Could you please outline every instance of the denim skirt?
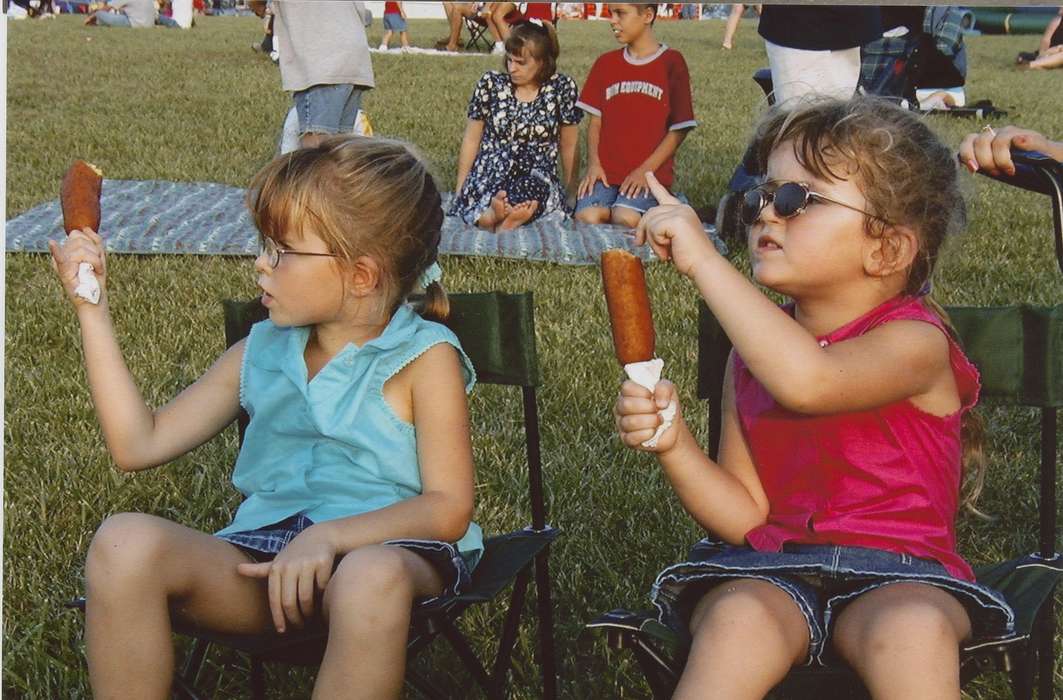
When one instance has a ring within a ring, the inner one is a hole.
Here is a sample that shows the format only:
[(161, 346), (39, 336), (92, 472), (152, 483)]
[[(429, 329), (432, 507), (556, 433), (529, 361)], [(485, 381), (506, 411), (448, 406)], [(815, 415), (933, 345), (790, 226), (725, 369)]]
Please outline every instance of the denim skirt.
[(760, 552), (746, 546), (731, 545), (706, 538), (698, 542), (689, 553), (687, 561), (670, 566), (659, 574), (651, 592), (651, 599), (658, 611), (659, 620), (690, 641), (689, 618), (696, 604), (709, 589), (729, 580), (756, 579), (775, 584), (793, 599), (808, 623), (810, 643), (806, 665), (821, 665), (835, 661), (830, 648), (832, 623), (847, 604), (863, 594), (881, 586), (902, 582), (927, 584), (948, 592), (963, 605), (970, 619), (974, 642), (1007, 638), (1014, 631), (1014, 612), (999, 593), (985, 586), (953, 577), (939, 562), (883, 550), (829, 545), (786, 544), (781, 552)]
[[(445, 606), (451, 599), (467, 590), (471, 581), (471, 568), (454, 545), (443, 541), (408, 539), (394, 539), (381, 544), (403, 548), (424, 558), (439, 575), (444, 584), (442, 592), (437, 596), (417, 600), (418, 606), (428, 608)], [(315, 523), (304, 515), (298, 514), (259, 529), (218, 536), (236, 546), (258, 562), (270, 561), (299, 534)], [(340, 558), (336, 558), (334, 566), (339, 564)]]
[(383, 16), (383, 23), (386, 30), (397, 32), (407, 32), (407, 25), (406, 21), (401, 14), (390, 13)]

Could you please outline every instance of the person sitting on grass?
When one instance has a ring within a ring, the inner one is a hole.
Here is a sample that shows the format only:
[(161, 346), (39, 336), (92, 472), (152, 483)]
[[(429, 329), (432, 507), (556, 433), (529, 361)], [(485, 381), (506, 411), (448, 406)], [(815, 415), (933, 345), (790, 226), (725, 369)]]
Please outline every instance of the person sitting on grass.
[(157, 12), (154, 0), (109, 0), (101, 8), (93, 12), (85, 19), (84, 24), (89, 26), (128, 27), (141, 28), (154, 26), (157, 18)]
[(615, 38), (624, 48), (603, 54), (595, 62), (580, 94), (578, 106), (591, 115), (588, 133), (588, 164), (586, 173), (579, 185), (575, 216), (578, 221), (595, 224), (612, 223), (631, 228), (637, 225), (642, 214), (658, 203), (648, 189), (646, 174), (652, 172), (666, 188), (672, 186), (675, 153), (687, 134), (697, 123), (694, 118), (688, 68), (682, 54), (656, 41), (653, 30), (657, 5), (650, 3), (611, 3), (609, 23)]
[(1063, 7), (1060, 7), (1057, 13), (1048, 23), (1042, 35), (1036, 52), (1020, 52), (1017, 57), (1016, 62), (1019, 66), (1024, 65), (1031, 69), (1052, 68), (1063, 65)]
[[(49, 244), (55, 268), (77, 314), (92, 397), (108, 449), (120, 470), (133, 473), (172, 461), (226, 429), (243, 409), (251, 416), (231, 479), (245, 497), (229, 526), (211, 535), (150, 514), (122, 513), (110, 516), (95, 533), (86, 559), (86, 642), (90, 683), (95, 697), (168, 698), (175, 663), (171, 636), (175, 620), (233, 634), (289, 633), (314, 624), (328, 628), (327, 648), (314, 688), (314, 697), (398, 698), (402, 690), (410, 616), (415, 601), (444, 605), (467, 586), (483, 545), (479, 527), (473, 522), (474, 476), (466, 395), (475, 374), (454, 333), (438, 322), (449, 309), (436, 262), (443, 218), (440, 195), (425, 165), (402, 142), (339, 136), (275, 159), (254, 177), (247, 200), (263, 246), (253, 265), (270, 318), (254, 325), (248, 337), (229, 348), (201, 378), (160, 409), (148, 407), (124, 361), (111, 318), (106, 287), (108, 269), (101, 238), (92, 230), (74, 231), (63, 245)], [(104, 291), (97, 306), (75, 296), (79, 262), (91, 264)]]
[[(559, 46), (553, 25), (536, 20), (518, 22), (506, 43), (505, 72), (489, 71), (480, 78), (469, 102), (468, 119), (459, 154), (456, 194), (448, 213), (490, 231), (505, 231), (533, 221), (546, 214), (566, 209), (567, 193), (573, 180), (581, 112), (576, 106), (577, 86), (570, 77), (556, 72)], [(558, 177), (559, 154), (562, 176)]]
[[(979, 373), (958, 344), (943, 310), (930, 298), (930, 282), (942, 243), (966, 221), (956, 159), (921, 118), (882, 98), (857, 97), (850, 100), (824, 100), (767, 114), (752, 147), (764, 179), (741, 200), (754, 281), (793, 302), (780, 307), (715, 250), (694, 213), (648, 178), (661, 205), (644, 215), (635, 236), (692, 281), (734, 345), (723, 382), (722, 435), (717, 461), (705, 456), (680, 414), (676, 388), (663, 379), (652, 393), (631, 381), (624, 383), (614, 411), (621, 439), (627, 447), (654, 452), (684, 508), (708, 534), (682, 562), (660, 572), (652, 591), (663, 622), (694, 640), (674, 698), (718, 697), (737, 700), (762, 698), (796, 666), (845, 661), (876, 698), (960, 698), (960, 643), (996, 640), (1013, 632), (1014, 613), (999, 593), (979, 584), (956, 548), (956, 516), (961, 503), (972, 504), (984, 476), (981, 421), (972, 410), (980, 391)], [(663, 422), (657, 411), (674, 406), (674, 420), (652, 448), (645, 445)]]
[(407, 19), (403, 2), (385, 2), (383, 21), (385, 31), (378, 49), (387, 51), (389, 42), (393, 32), (398, 32), (402, 48), (404, 51), (410, 48), (407, 26)]

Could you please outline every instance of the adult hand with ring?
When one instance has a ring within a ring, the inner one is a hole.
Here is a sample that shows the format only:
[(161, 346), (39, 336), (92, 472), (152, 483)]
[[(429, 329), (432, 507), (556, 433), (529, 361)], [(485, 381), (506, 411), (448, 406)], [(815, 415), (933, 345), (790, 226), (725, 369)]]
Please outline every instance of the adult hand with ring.
[(1059, 161), (1063, 161), (1063, 143), (1050, 140), (1037, 131), (1009, 125), (996, 130), (990, 125), (985, 125), (980, 132), (968, 134), (961, 143), (958, 154), (961, 161), (972, 173), (982, 170), (993, 176), (1002, 174), (1015, 175), (1015, 168), (1010, 153), (1012, 148), (1029, 151), (1039, 151)]

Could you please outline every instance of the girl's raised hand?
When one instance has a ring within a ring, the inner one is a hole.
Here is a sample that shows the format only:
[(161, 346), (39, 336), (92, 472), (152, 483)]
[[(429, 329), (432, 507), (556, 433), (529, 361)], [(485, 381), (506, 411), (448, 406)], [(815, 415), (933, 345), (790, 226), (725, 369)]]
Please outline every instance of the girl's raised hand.
[(53, 240), (48, 241), (52, 267), (56, 272), (68, 296), (76, 306), (93, 306), (88, 301), (76, 295), (74, 290), (78, 285), (78, 268), (80, 263), (87, 263), (92, 266), (95, 275), (100, 285), (101, 292), (105, 292), (106, 270), (105, 254), (102, 238), (91, 229), (73, 230), (64, 242), (60, 243)]
[(652, 208), (643, 215), (635, 232), (635, 245), (648, 243), (661, 260), (671, 260), (679, 272), (692, 278), (697, 264), (707, 257), (716, 253), (716, 249), (707, 235), (697, 215), (691, 207), (684, 205), (663, 186), (652, 173), (647, 173), (646, 180), (651, 193), (658, 202), (658, 206)]
[(336, 551), (332, 544), (324, 537), (319, 534), (323, 532), (317, 524), (300, 533), (270, 562), (238, 564), (237, 572), (251, 578), (268, 578), (268, 596), (272, 619), (278, 633), (285, 633), (288, 623), (296, 627), (302, 627), (314, 615), (316, 596), (319, 591), (323, 592), (332, 574)]
[[(683, 422), (677, 394), (674, 384), (667, 380), (662, 379), (656, 385), (652, 393), (644, 387), (630, 380), (623, 383), (613, 411), (618, 434), (621, 440), (627, 447), (659, 454), (670, 450), (676, 443), (679, 432), (677, 427)], [(672, 426), (661, 435), (656, 446), (651, 448), (642, 445), (653, 436), (662, 420), (658, 412), (668, 406), (674, 400), (677, 409)]]

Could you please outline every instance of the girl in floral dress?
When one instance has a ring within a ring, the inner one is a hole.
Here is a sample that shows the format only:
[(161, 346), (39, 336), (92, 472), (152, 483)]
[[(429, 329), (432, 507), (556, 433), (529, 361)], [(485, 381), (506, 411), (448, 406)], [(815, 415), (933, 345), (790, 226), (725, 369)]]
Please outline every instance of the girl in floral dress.
[[(456, 194), (448, 213), (485, 229), (497, 232), (512, 229), (554, 212), (566, 213), (567, 190), (573, 178), (581, 112), (576, 106), (578, 87), (571, 78), (555, 71), (560, 46), (552, 26), (536, 19), (516, 24), (506, 43), (506, 72), (489, 71), (481, 77), (470, 100), (467, 124), (459, 157)], [(560, 154), (562, 176), (557, 174)]]

